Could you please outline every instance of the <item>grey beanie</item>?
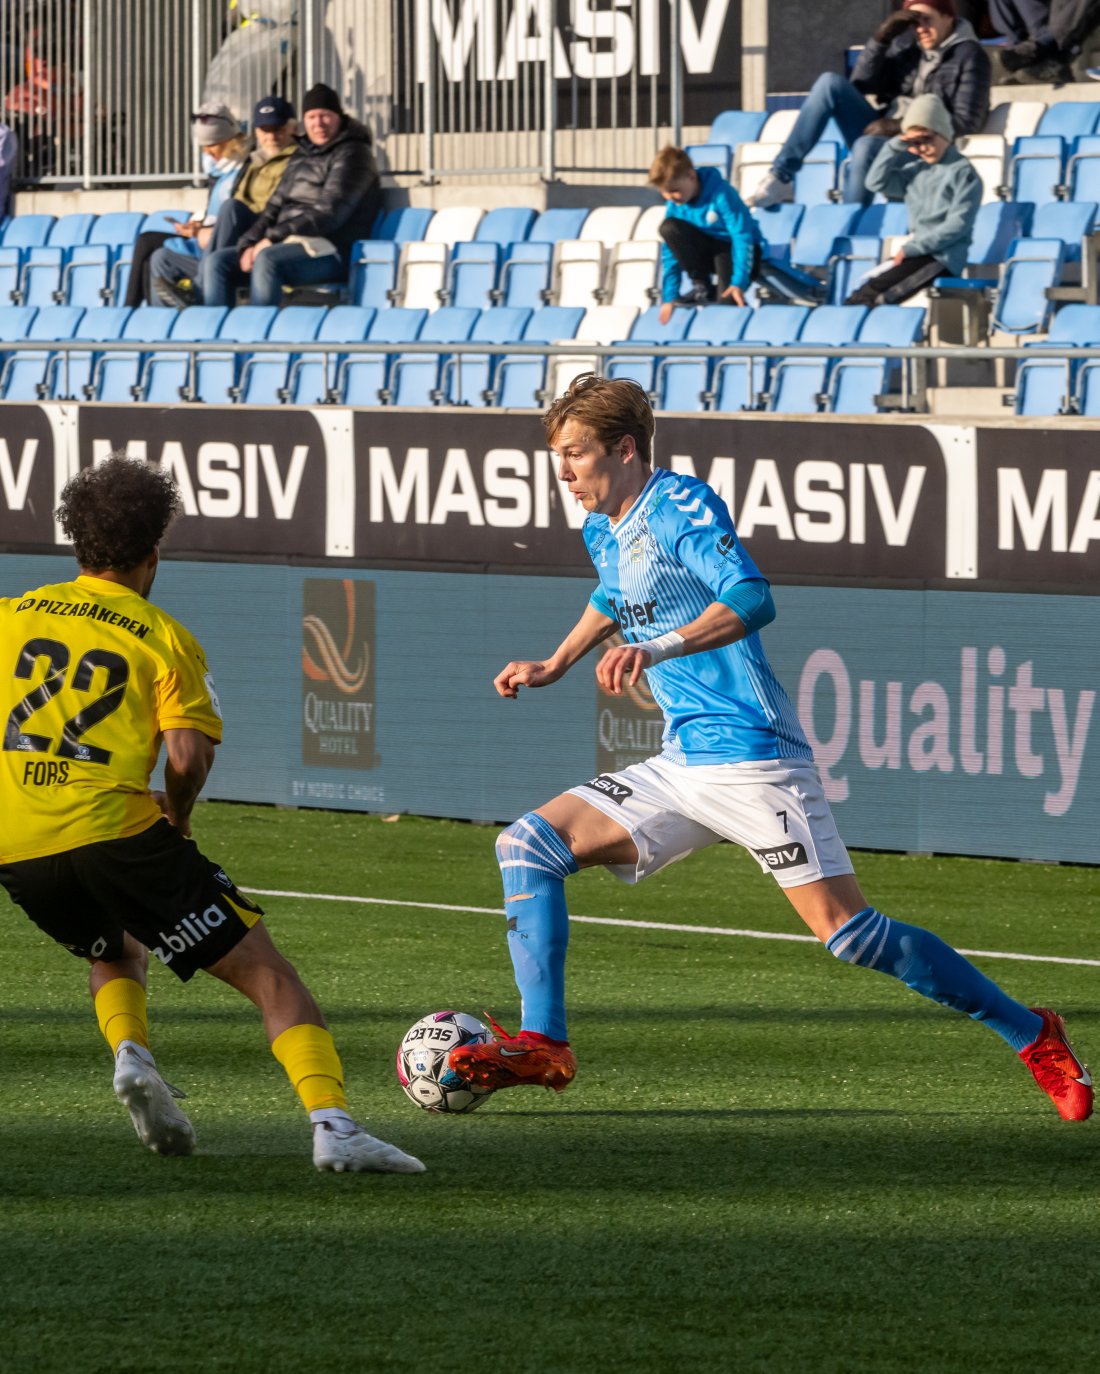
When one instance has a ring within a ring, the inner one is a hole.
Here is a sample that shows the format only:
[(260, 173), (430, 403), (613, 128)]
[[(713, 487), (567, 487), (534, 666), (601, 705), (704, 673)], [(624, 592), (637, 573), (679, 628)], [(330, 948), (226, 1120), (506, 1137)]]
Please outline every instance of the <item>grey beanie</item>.
[(240, 123), (236, 120), (226, 105), (216, 102), (204, 102), (192, 117), (192, 137), (200, 148), (230, 141), (241, 133)]
[(942, 99), (934, 93), (927, 93), (915, 97), (905, 109), (901, 123), (901, 128), (903, 133), (913, 128), (924, 128), (941, 135), (951, 143), (954, 139), (954, 130), (950, 115)]

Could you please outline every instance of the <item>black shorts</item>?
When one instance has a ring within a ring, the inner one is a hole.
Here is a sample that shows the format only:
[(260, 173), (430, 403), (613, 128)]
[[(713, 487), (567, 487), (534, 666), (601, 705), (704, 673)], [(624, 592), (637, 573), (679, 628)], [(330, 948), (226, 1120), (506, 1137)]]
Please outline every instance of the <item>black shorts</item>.
[(36, 925), (79, 958), (115, 962), (123, 956), (125, 932), (133, 935), (183, 981), (225, 956), (263, 915), (262, 909), (240, 893), (226, 873), (164, 818), (136, 836), (96, 843), (48, 856), (0, 865), (0, 882)]

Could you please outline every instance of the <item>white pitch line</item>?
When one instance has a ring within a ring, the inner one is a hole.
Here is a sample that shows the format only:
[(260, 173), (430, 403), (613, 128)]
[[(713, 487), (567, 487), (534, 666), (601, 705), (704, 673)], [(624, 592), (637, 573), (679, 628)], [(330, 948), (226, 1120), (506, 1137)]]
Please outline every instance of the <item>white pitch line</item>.
[[(639, 929), (818, 944), (817, 937), (810, 935), (615, 918), (607, 918), (570, 914), (570, 922)], [(255, 895), (309, 900), (504, 916), (504, 909), (383, 898), (262, 889), (242, 887), (241, 891)], [(1100, 967), (1100, 959), (1092, 959), (1034, 955), (1023, 953), (959, 948), (958, 952), (964, 955), (995, 959), (1091, 967)]]

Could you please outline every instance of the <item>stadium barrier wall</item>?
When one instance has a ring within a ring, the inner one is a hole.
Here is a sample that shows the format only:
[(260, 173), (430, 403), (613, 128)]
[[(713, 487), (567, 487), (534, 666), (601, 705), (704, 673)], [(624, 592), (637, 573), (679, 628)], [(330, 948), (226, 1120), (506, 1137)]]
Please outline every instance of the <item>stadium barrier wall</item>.
[[(174, 529), (156, 597), (205, 643), (226, 712), (227, 732), (208, 796), (279, 804), (506, 820), (570, 786), (656, 752), (660, 717), (644, 689), (621, 699), (601, 696), (587, 664), (549, 690), (502, 702), (490, 680), (508, 658), (545, 655), (575, 622), (593, 583), (578, 533), (580, 511), (563, 504), (536, 415), (210, 410), (182, 413), (145, 407), (5, 407), (0, 453), (0, 542), (5, 596), (72, 575), (73, 564), (52, 526), (56, 492), (70, 472), (118, 447), (169, 465), (179, 478), (189, 510)], [(756, 559), (775, 582), (779, 616), (764, 642), (807, 727), (831, 803), (848, 843), (863, 847), (1100, 863), (1097, 681), (1100, 672), (1095, 549), (1100, 539), (1100, 478), (1088, 429), (993, 429), (900, 422), (823, 424), (716, 417), (663, 418), (659, 462), (694, 470), (722, 490)]]

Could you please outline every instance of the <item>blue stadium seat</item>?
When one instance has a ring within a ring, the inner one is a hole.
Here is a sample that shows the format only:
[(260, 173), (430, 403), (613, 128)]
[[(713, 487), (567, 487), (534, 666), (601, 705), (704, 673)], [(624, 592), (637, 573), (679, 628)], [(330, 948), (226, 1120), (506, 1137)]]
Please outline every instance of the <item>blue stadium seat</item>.
[(1013, 334), (1040, 332), (1045, 328), (1052, 306), (1045, 292), (1059, 283), (1066, 247), (1061, 239), (1016, 239), (1011, 245), (1003, 268), (991, 324), (993, 329)]
[(400, 244), (405, 242), (422, 240), (434, 213), (430, 208), (405, 206), (384, 212), (373, 228), (372, 239), (387, 239)]
[[(660, 305), (649, 306), (638, 315), (630, 331), (629, 342), (633, 344), (671, 345), (682, 342), (694, 318), (694, 307), (679, 307), (674, 310), (667, 324), (662, 325), (659, 319)], [(653, 390), (656, 356), (611, 357), (605, 359), (604, 372), (609, 378), (634, 380), (648, 392)]]
[[(94, 360), (87, 388), (88, 399), (117, 403), (133, 402), (145, 355), (138, 352), (120, 351), (100, 354)], [(160, 307), (143, 307), (131, 311), (122, 331), (121, 340), (131, 342), (152, 343), (166, 340), (179, 315), (177, 310)]]
[(734, 110), (727, 110), (719, 113), (712, 122), (707, 138), (707, 144), (723, 144), (735, 149), (741, 142), (753, 142), (757, 140), (767, 119), (767, 114), (763, 112)]
[(662, 410), (699, 411), (703, 409), (713, 367), (711, 357), (691, 356), (690, 347), (693, 343), (714, 346), (739, 341), (754, 312), (748, 308), (723, 305), (709, 305), (697, 309), (684, 338), (684, 356), (664, 357), (657, 364), (654, 387), (658, 408)]
[[(1029, 416), (1052, 416), (1069, 412), (1073, 409), (1080, 362), (1058, 358), (1042, 358), (1030, 357), (1018, 364), (1015, 383), (1015, 414)], [(1036, 353), (1062, 345), (1092, 347), (1100, 345), (1100, 307), (1081, 304), (1066, 304), (1053, 317), (1046, 341), (1027, 345)]]
[(536, 218), (527, 235), (527, 242), (553, 244), (561, 240), (571, 240), (579, 238), (588, 212), (585, 208), (555, 208), (542, 211)]
[(840, 306), (868, 275), (880, 265), (882, 257), (882, 241), (876, 236), (853, 236), (839, 237), (834, 244), (834, 253), (829, 262), (829, 278), (828, 299), (831, 304)]
[(7, 248), (0, 247), (0, 303), (6, 304), (17, 298), (20, 279), (22, 260), (22, 251), (17, 247)]
[[(347, 354), (337, 347), (330, 353), (322, 354), (302, 354), (292, 363), (287, 385), (288, 400), (295, 405), (320, 405), (334, 398), (339, 368)], [(344, 305), (329, 309), (316, 336), (316, 342), (343, 345), (362, 342), (367, 338), (377, 312), (371, 307)]]
[(288, 306), (280, 309), (268, 330), (265, 342), (289, 345), (286, 352), (260, 352), (249, 354), (244, 360), (234, 398), (244, 404), (278, 405), (285, 399), (288, 371), (295, 356), (293, 344), (314, 341), (327, 314), (324, 306)]
[(1077, 139), (1066, 166), (1065, 175), (1065, 192), (1070, 200), (1078, 200), (1100, 202), (1100, 135), (1086, 135)]
[(92, 226), (85, 241), (86, 245), (102, 245), (114, 250), (133, 244), (141, 230), (145, 216), (139, 212), (117, 211), (99, 215)]
[(863, 209), (859, 204), (820, 204), (808, 207), (792, 244), (790, 261), (800, 267), (825, 267), (834, 255), (836, 239), (852, 235), (854, 224)]
[[(823, 357), (798, 356), (780, 359), (774, 367), (767, 408), (774, 413), (797, 414), (816, 413), (820, 409), (831, 367), (830, 359)], [(818, 307), (809, 314), (798, 340), (800, 345), (854, 343), (868, 313), (867, 306), (826, 305)]]
[(388, 306), (395, 286), (401, 244), (392, 240), (358, 240), (352, 247), (350, 258), (349, 295), (351, 304), (373, 308), (384, 308)]
[(500, 266), (499, 285), (493, 299), (506, 306), (538, 309), (543, 303), (549, 290), (554, 244), (540, 241), (515, 243), (507, 251), (508, 256)]
[[(5, 358), (0, 380), (0, 393), (4, 400), (31, 402), (43, 398), (51, 354), (47, 351), (32, 351), (17, 349)], [(84, 312), (78, 308), (54, 305), (38, 310), (26, 336), (27, 341), (42, 342), (70, 341)]]
[(54, 304), (60, 292), (63, 271), (65, 263), (65, 250), (60, 247), (52, 247), (47, 245), (24, 250), (23, 260), (17, 292), (20, 303), (42, 307)]
[[(713, 372), (710, 408), (722, 412), (731, 412), (760, 408), (759, 395), (766, 391), (771, 368), (770, 359), (738, 357), (719, 360)], [(796, 342), (811, 311), (807, 306), (767, 305), (756, 310), (742, 332), (739, 342), (778, 345)]]
[(684, 150), (696, 168), (711, 167), (715, 168), (725, 180), (729, 181), (734, 150), (727, 144), (695, 143), (685, 145)]
[(836, 187), (840, 157), (840, 148), (836, 142), (819, 141), (808, 153), (794, 179), (794, 200), (798, 203), (809, 206), (827, 203)]
[(1059, 136), (1032, 136), (1017, 139), (1009, 164), (1008, 179), (1008, 198), (1017, 202), (1027, 202), (1037, 205), (1056, 199), (1063, 176), (1063, 165), (1065, 154), (1065, 141)]
[(15, 215), (8, 222), (4, 230), (2, 247), (28, 248), (45, 246), (56, 217), (46, 214)]
[[(400, 354), (392, 361), (386, 399), (391, 405), (424, 407), (433, 405), (438, 399), (440, 370), (449, 354)], [(417, 337), (417, 341), (423, 343), (461, 343), (467, 341), (479, 317), (479, 311), (468, 307), (445, 306), (429, 314)]]
[[(26, 338), (38, 311), (34, 307), (9, 305), (0, 307), (0, 345), (17, 342)], [(0, 360), (4, 355), (6, 350), (0, 349)]]
[(1033, 206), (1018, 203), (997, 201), (984, 204), (979, 208), (972, 239), (968, 252), (968, 266), (998, 266), (1006, 260), (1012, 240), (1026, 235), (1033, 212)]
[(492, 304), (498, 276), (501, 248), (495, 241), (476, 241), (456, 242), (449, 258), (445, 275), (444, 294), (448, 304), (481, 310), (489, 308)]
[[(139, 380), (140, 400), (161, 404), (176, 404), (182, 399), (191, 399), (194, 393), (194, 373), (190, 356), (185, 353), (154, 353), (148, 356)], [(168, 337), (171, 342), (190, 343), (211, 341), (217, 338), (228, 311), (226, 307), (199, 306), (189, 307), (178, 312)]]
[[(95, 350), (51, 354), (45, 385), (48, 398), (55, 400), (79, 400), (84, 398), (91, 380), (93, 366), (97, 354)], [(115, 341), (122, 337), (123, 330), (132, 312), (129, 308), (97, 306), (84, 310), (80, 322), (72, 334), (72, 341), (102, 342)]]
[(60, 216), (52, 226), (46, 244), (51, 247), (69, 248), (86, 243), (90, 232), (96, 220), (96, 215), (88, 213), (71, 213)]
[[(196, 354), (193, 384), (184, 395), (184, 399), (195, 400), (208, 404), (228, 404), (233, 400), (244, 355), (204, 350)], [(276, 307), (242, 306), (226, 311), (216, 335), (219, 341), (246, 344), (264, 340), (278, 313)]]
[(192, 216), (192, 211), (184, 209), (163, 209), (146, 214), (141, 223), (139, 233), (152, 232), (173, 233), (173, 224), (177, 222), (184, 223), (190, 220)]
[(805, 212), (805, 206), (792, 202), (785, 202), (767, 209), (753, 209), (751, 212), (764, 240), (765, 253), (769, 260), (784, 265), (791, 261), (791, 246)]
[[(829, 413), (848, 414), (873, 414), (879, 409), (878, 398), (889, 390), (901, 370), (897, 360), (861, 357), (835, 361), (831, 372), (825, 408)], [(925, 311), (921, 308), (898, 305), (886, 305), (873, 308), (864, 319), (856, 342), (860, 345), (883, 344), (894, 348), (916, 344), (923, 334)]]
[[(338, 369), (336, 388), (341, 403), (353, 405), (378, 406), (383, 401), (389, 375), (389, 355), (382, 353), (373, 354), (357, 353), (347, 357)], [(378, 312), (368, 331), (366, 342), (394, 345), (416, 340), (428, 316), (426, 309), (409, 309), (401, 307), (391, 307)]]
[(859, 214), (851, 230), (852, 235), (885, 238), (908, 233), (908, 211), (903, 201), (873, 203), (864, 207)]
[[(444, 360), (440, 376), (438, 398), (443, 404), (480, 407), (489, 404), (492, 381), (499, 355), (477, 354), (452, 354)], [(482, 311), (469, 337), (469, 341), (502, 345), (520, 341), (532, 313), (528, 308), (496, 307)]]
[(494, 243), (503, 249), (514, 243), (526, 240), (536, 217), (536, 211), (527, 207), (498, 207), (487, 212), (479, 223), (473, 241), (480, 243)]
[(1068, 101), (1049, 104), (1042, 116), (1036, 129), (1036, 135), (1058, 135), (1068, 140), (1073, 140), (1082, 135), (1090, 135), (1097, 131), (1097, 125), (1100, 118), (1100, 104), (1094, 101)]
[(1080, 262), (1082, 254), (1082, 239), (1093, 231), (1098, 209), (1096, 202), (1071, 202), (1053, 201), (1036, 207), (1031, 233), (1032, 237), (1038, 239), (1061, 239), (1065, 248), (1064, 263)]
[[(492, 403), (503, 408), (536, 408), (540, 403), (540, 396), (545, 384), (546, 357), (506, 355), (499, 362), (493, 381)], [(548, 344), (574, 338), (585, 312), (579, 307), (544, 306), (533, 310), (523, 331), (521, 342), (531, 344), (541, 343)]]

